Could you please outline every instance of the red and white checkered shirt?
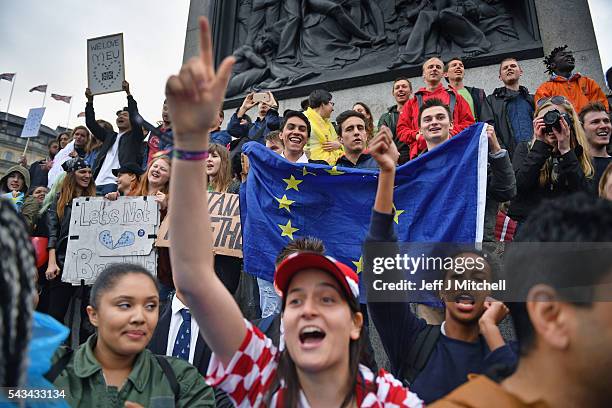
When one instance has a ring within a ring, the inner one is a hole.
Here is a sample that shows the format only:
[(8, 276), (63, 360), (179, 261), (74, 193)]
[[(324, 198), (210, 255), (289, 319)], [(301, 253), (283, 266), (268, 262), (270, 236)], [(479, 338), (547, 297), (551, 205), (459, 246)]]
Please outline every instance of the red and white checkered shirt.
[[(268, 391), (272, 384), (278, 365), (279, 352), (270, 339), (265, 336), (260, 330), (245, 320), (247, 332), (242, 344), (226, 368), (213, 353), (208, 369), (206, 381), (212, 386), (219, 388), (227, 393), (237, 407), (263, 407)], [(357, 406), (362, 407), (422, 407), (423, 403), (417, 396), (406, 388), (390, 374), (381, 369), (376, 377), (368, 367), (360, 365), (360, 374), (356, 391)], [(282, 395), (282, 389), (273, 395), (270, 406), (278, 408), (282, 407)], [(300, 408), (308, 408), (309, 405), (303, 393), (300, 394)]]

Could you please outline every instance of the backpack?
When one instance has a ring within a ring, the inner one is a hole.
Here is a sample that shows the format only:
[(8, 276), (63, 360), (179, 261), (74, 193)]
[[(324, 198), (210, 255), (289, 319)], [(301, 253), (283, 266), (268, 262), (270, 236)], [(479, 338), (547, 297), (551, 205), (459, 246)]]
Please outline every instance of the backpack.
[[(165, 356), (155, 355), (155, 356), (167, 379), (174, 394), (175, 405), (178, 405), (180, 394), (180, 388), (175, 374)], [(60, 373), (65, 369), (73, 355), (73, 349), (68, 349), (66, 353), (54, 364), (44, 376), (49, 382), (53, 383)]]
[(418, 374), (423, 370), (429, 359), (441, 334), (441, 325), (428, 325), (425, 328), (419, 332), (416, 339), (407, 356), (399, 370), (398, 377), (402, 379), (406, 386), (411, 386)]
[[(446, 89), (449, 95), (449, 107), (451, 115), (450, 119), (452, 121), (454, 113), (454, 109), (456, 105), (456, 96), (455, 92), (450, 89)], [(418, 106), (419, 113), (423, 104), (423, 98), (422, 94), (418, 93), (415, 96)]]

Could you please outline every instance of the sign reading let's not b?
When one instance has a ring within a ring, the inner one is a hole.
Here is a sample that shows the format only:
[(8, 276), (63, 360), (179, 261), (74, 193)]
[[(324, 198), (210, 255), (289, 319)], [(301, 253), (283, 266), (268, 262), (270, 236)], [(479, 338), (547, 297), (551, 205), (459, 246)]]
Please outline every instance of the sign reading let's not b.
[(88, 82), (88, 86), (93, 95), (122, 91), (122, 83), (125, 79), (123, 33), (89, 39), (87, 41)]

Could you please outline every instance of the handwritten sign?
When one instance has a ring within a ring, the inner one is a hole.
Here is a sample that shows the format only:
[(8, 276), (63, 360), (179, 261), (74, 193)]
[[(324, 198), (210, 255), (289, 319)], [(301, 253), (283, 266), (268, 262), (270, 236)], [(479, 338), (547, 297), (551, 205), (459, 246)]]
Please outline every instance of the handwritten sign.
[(21, 137), (24, 138), (36, 137), (38, 136), (41, 124), (45, 111), (46, 107), (42, 107), (38, 108), (34, 108), (30, 109), (26, 121), (22, 130)]
[(125, 77), (123, 34), (118, 34), (95, 38), (87, 40), (88, 83), (88, 87), (94, 95), (122, 91), (122, 83)]
[(100, 197), (81, 197), (73, 200), (66, 256), (62, 281), (78, 285), (82, 280), (91, 285), (107, 264), (124, 262), (133, 263), (143, 266), (154, 275), (156, 274), (156, 253), (153, 249), (159, 223), (159, 213), (158, 204), (150, 197), (122, 197), (115, 201), (110, 201)]
[[(213, 238), (213, 250), (215, 254), (224, 255), (242, 258), (242, 238), (239, 203), (239, 196), (235, 194), (212, 192), (208, 192), (208, 202)], [(159, 237), (155, 244), (158, 247), (169, 247), (170, 243), (168, 235), (169, 223), (169, 218), (165, 218), (160, 227), (159, 232)]]

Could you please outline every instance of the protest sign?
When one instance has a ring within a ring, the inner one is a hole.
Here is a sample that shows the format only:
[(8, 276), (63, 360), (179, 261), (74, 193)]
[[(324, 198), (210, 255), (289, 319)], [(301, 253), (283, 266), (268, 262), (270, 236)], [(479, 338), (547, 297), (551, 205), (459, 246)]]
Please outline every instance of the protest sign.
[(36, 137), (38, 136), (42, 120), (46, 107), (40, 107), (38, 108), (33, 108), (29, 110), (28, 116), (22, 130), (21, 137), (24, 138)]
[(115, 201), (110, 201), (100, 197), (81, 197), (73, 200), (67, 248), (62, 281), (78, 285), (82, 280), (91, 285), (105, 266), (112, 263), (125, 262), (138, 264), (144, 267), (154, 275), (156, 274), (156, 254), (153, 248), (159, 224), (159, 215), (158, 204), (150, 197), (122, 197)]
[[(224, 255), (242, 258), (242, 237), (239, 202), (239, 196), (236, 194), (212, 192), (208, 192), (208, 204), (213, 237), (213, 250), (215, 254)], [(165, 218), (160, 227), (157, 240), (155, 244), (158, 247), (169, 247), (170, 243), (168, 235), (169, 223), (169, 218)]]
[(122, 83), (125, 79), (124, 53), (123, 42), (123, 33), (95, 38), (87, 40), (88, 86), (93, 95), (122, 91)]

